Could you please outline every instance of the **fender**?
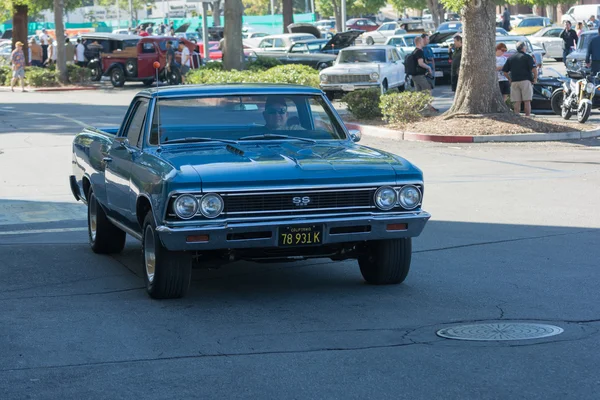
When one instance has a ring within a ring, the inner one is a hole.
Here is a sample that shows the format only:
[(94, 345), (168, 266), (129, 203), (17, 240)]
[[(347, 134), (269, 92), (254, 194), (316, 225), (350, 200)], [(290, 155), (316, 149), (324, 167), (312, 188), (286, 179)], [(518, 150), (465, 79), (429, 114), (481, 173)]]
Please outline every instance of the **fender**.
[(592, 101), (591, 100), (586, 98), (587, 99), (581, 99), (579, 103), (579, 107), (580, 106), (584, 103), (588, 103), (591, 107), (592, 103)]
[(103, 72), (103, 76), (109, 76), (112, 70), (116, 68), (120, 68), (123, 72), (125, 75), (125, 70), (122, 64), (117, 62), (116, 62), (114, 63), (113, 63), (108, 67), (106, 71)]

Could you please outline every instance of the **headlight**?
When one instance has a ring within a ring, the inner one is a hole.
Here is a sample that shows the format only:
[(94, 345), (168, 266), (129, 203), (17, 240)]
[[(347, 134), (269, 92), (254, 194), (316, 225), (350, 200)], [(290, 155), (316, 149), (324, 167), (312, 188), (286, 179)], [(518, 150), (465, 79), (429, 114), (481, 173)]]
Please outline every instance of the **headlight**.
[(320, 74), (320, 78), (321, 82), (327, 82), (328, 76), (326, 74), (322, 74), (321, 76)]
[(378, 80), (380, 75), (376, 72), (372, 72), (370, 75), (370, 79), (374, 81), (377, 81)]
[(399, 193), (399, 202), (402, 207), (408, 210), (416, 208), (420, 204), (421, 200), (421, 193), (417, 187), (411, 185), (403, 186)]
[(374, 197), (375, 201), (377, 207), (383, 210), (387, 210), (391, 209), (396, 205), (397, 201), (397, 193), (393, 188), (389, 187), (380, 187), (376, 192)]
[(224, 207), (224, 203), (221, 197), (217, 194), (212, 194), (212, 193), (203, 196), (200, 202), (200, 210), (203, 215), (208, 218), (214, 218), (220, 215)]
[(195, 216), (198, 210), (198, 201), (195, 196), (188, 194), (183, 194), (176, 199), (174, 203), (174, 209), (175, 213), (179, 218), (184, 219), (189, 219)]
[(592, 83), (587, 83), (586, 88), (586, 92), (590, 92), (590, 93), (594, 91), (594, 84)]

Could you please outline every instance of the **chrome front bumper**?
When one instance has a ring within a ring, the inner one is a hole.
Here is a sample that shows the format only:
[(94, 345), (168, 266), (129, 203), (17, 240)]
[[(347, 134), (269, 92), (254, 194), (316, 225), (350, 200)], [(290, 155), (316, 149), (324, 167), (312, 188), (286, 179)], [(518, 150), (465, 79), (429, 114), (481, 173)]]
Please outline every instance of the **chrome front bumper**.
[[(415, 237), (420, 234), (431, 215), (424, 211), (411, 213), (379, 215), (375, 214), (353, 217), (344, 216), (315, 219), (293, 219), (281, 221), (272, 221), (264, 222), (191, 225), (170, 226), (162, 225), (156, 229), (163, 244), (167, 249), (174, 251), (193, 251), (244, 248), (267, 248), (278, 247), (279, 229), (288, 226), (323, 225), (323, 232), (322, 245), (350, 242)], [(370, 226), (369, 231), (352, 233), (331, 233), (332, 228), (348, 228)], [(253, 233), (260, 233), (265, 237), (246, 239), (231, 239), (230, 235)], [(203, 242), (188, 242), (188, 237), (208, 235), (208, 240)], [(387, 226), (393, 224), (406, 224), (406, 230), (388, 230)]]
[(326, 91), (352, 91), (350, 90), (345, 90), (344, 87), (352, 86), (356, 90), (374, 88), (379, 88), (381, 85), (377, 82), (370, 83), (360, 83), (338, 84), (320, 84), (321, 90)]

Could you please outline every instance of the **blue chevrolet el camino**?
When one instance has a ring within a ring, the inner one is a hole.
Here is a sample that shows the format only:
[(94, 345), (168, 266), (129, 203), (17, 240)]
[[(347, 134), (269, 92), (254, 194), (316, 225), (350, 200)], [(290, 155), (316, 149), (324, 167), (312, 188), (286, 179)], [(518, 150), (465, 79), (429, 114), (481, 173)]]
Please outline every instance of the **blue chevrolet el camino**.
[(357, 259), (364, 279), (371, 284), (393, 284), (405, 281), (411, 262), (412, 238), (420, 234), (431, 215), (421, 209), (424, 187), (422, 171), (399, 156), (356, 144), (360, 137), (359, 131), (348, 132), (341, 119), (320, 90), (298, 85), (238, 85), (169, 87), (142, 91), (134, 97), (120, 128), (102, 130), (86, 127), (73, 141), (71, 188), (75, 198), (88, 205), (89, 244), (95, 253), (118, 253), (124, 248), (126, 232), (141, 241), (147, 293), (154, 298), (171, 298), (185, 295), (190, 284), (192, 266), (209, 267), (238, 260), (265, 261), (292, 261), (310, 258)]

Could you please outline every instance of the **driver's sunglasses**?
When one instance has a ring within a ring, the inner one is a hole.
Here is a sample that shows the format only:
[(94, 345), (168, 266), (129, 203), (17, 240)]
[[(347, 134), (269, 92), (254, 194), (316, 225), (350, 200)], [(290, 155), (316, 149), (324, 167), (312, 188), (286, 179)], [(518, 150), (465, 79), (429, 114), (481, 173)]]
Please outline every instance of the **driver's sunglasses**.
[(270, 115), (274, 115), (277, 114), (282, 115), (286, 114), (287, 110), (286, 106), (281, 108), (268, 108), (266, 109), (266, 113)]

